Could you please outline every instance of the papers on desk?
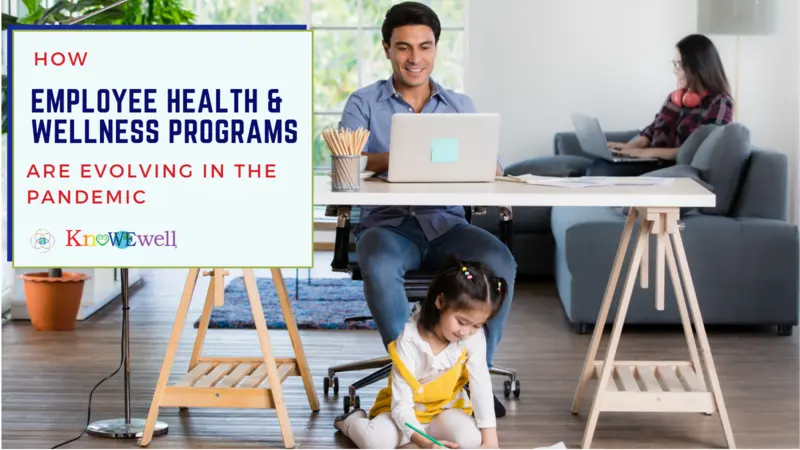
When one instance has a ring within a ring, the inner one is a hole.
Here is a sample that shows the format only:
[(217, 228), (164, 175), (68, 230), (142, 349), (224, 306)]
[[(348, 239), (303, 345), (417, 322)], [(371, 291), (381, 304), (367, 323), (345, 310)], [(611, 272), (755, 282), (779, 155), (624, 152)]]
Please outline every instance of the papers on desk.
[(549, 447), (538, 447), (535, 449), (567, 449), (567, 448), (563, 442), (557, 442), (559, 443), (553, 445)]
[(610, 186), (661, 186), (668, 185), (673, 182), (673, 178), (645, 177), (556, 177), (540, 176), (529, 174), (517, 176), (508, 175), (503, 177), (497, 177), (497, 180), (502, 181), (515, 182), (543, 186), (570, 188), (580, 188)]

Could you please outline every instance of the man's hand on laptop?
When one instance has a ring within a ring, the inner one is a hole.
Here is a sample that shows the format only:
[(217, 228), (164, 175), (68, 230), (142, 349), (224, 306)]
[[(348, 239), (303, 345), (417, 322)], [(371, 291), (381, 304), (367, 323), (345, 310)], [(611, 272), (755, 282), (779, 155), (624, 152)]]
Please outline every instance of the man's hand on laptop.
[(389, 152), (379, 153), (374, 153), (362, 152), (362, 155), (368, 155), (367, 165), (365, 169), (367, 171), (371, 171), (377, 173), (383, 173), (388, 171)]

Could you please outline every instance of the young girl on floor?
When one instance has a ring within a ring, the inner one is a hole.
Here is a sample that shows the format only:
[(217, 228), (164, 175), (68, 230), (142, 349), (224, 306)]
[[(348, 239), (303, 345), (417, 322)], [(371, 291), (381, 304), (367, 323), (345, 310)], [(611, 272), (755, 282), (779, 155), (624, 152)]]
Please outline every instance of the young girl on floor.
[(435, 444), (405, 424), (409, 424), (450, 448), (499, 448), (492, 385), (486, 359), (486, 344), (483, 326), (499, 309), (506, 297), (506, 282), (477, 262), (463, 263), (456, 261), (453, 265), (442, 270), (431, 284), (427, 294), (397, 339), (389, 344), (388, 351), (394, 365), (387, 386), (380, 391), (370, 412), (358, 409), (336, 419), (333, 425), (361, 448), (397, 448), (413, 444), (420, 448), (437, 448)]

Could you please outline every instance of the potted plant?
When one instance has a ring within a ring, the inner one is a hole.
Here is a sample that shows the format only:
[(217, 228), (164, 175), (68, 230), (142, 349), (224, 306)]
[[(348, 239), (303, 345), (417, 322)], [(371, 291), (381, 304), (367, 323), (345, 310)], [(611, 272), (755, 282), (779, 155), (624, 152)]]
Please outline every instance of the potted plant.
[[(86, 274), (75, 272), (64, 272), (59, 268), (53, 268), (48, 271), (23, 274), (19, 278), (23, 280), (26, 303), (32, 325), (36, 329), (42, 331), (73, 331), (79, 311), (85, 283), (90, 277)], [(61, 22), (67, 19), (74, 13), (82, 14), (104, 6), (102, 1), (89, 3), (76, 3), (60, 0), (50, 8), (45, 8), (34, 0), (22, 0), (28, 13), (20, 18), (4, 14), (2, 18), (3, 30), (10, 24), (16, 23), (25, 24), (40, 24)], [(7, 134), (6, 102), (7, 78), (3, 73), (2, 80), (2, 133)], [(110, 10), (97, 15), (98, 20), (119, 20), (121, 13)]]
[[(128, 25), (149, 24), (155, 25), (166, 24), (192, 24), (195, 18), (194, 13), (183, 5), (181, 0), (127, 0), (121, 7), (118, 0), (58, 0), (50, 7), (45, 7), (36, 0), (22, 0), (28, 13), (23, 17), (19, 18), (2, 13), (2, 30), (6, 29), (8, 24), (62, 24), (69, 23), (77, 18), (85, 17), (81, 24)], [(27, 306), (32, 324), (38, 330), (69, 331), (74, 329), (83, 293), (85, 281), (91, 278), (87, 274), (75, 272), (64, 272), (59, 268), (53, 268), (46, 272), (29, 273), (19, 276), (23, 280)], [(6, 102), (6, 75), (2, 74), (2, 134), (7, 133)]]
[(20, 276), (24, 283), (24, 289), (27, 307), (33, 327), (40, 331), (74, 331), (76, 321), (80, 306), (86, 280), (91, 279), (88, 275), (77, 272), (64, 272), (58, 267), (45, 272), (37, 272), (24, 274)]
[[(195, 13), (183, 5), (182, 0), (127, 0), (123, 5), (110, 8), (81, 20), (80, 24), (121, 25), (139, 25), (143, 24), (158, 25), (170, 25), (193, 24), (195, 19)], [(86, 16), (113, 5), (120, 0), (56, 0), (53, 6), (46, 8), (36, 0), (22, 0), (28, 13), (20, 18), (2, 12), (2, 30), (6, 30), (8, 24), (49, 24), (66, 23), (79, 17)], [(7, 111), (6, 104), (7, 78), (5, 72), (2, 76), (2, 133), (7, 134)]]

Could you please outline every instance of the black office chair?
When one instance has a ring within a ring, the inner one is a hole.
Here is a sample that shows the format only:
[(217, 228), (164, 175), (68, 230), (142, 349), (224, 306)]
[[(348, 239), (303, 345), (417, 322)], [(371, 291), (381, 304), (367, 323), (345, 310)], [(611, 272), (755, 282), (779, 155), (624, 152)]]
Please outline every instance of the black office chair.
[[(391, 359), (387, 356), (332, 366), (328, 370), (328, 374), (323, 381), (323, 391), (327, 397), (332, 386), (334, 395), (338, 395), (339, 383), (336, 373), (377, 369), (377, 370), (349, 385), (348, 393), (343, 402), (344, 412), (348, 413), (351, 407), (360, 408), (360, 400), (356, 391), (388, 377), (392, 366)], [(326, 209), (326, 216), (337, 217), (337, 224), (334, 248), (334, 255), (331, 265), (333, 272), (348, 272), (353, 280), (362, 280), (361, 273), (351, 239), (351, 225), (358, 222), (358, 207), (328, 205)], [(404, 286), (409, 301), (414, 302), (424, 298), (435, 274), (432, 270), (407, 271), (404, 278)], [(513, 392), (515, 398), (520, 397), (520, 383), (514, 370), (495, 366), (490, 369), (492, 374), (505, 376), (510, 379), (504, 381), (504, 397), (509, 398)], [(510, 249), (512, 232), (512, 213), (510, 207), (500, 207), (500, 238)], [(467, 220), (471, 223), (473, 215), (482, 215), (486, 213), (485, 207), (464, 207)], [(347, 322), (370, 320), (370, 316), (346, 318)]]

